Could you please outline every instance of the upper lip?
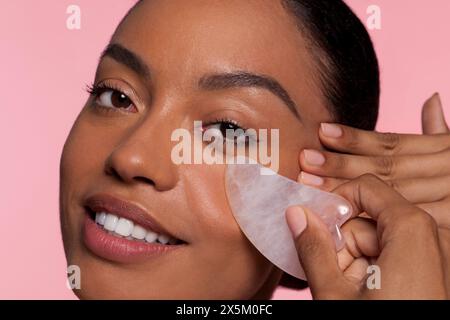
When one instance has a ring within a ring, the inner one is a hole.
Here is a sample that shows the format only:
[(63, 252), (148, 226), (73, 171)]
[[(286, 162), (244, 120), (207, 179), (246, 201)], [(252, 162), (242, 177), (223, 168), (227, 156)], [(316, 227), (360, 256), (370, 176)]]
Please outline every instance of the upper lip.
[(85, 203), (85, 206), (95, 213), (103, 212), (113, 214), (130, 220), (147, 229), (160, 234), (164, 234), (173, 238), (181, 240), (170, 233), (153, 218), (148, 212), (148, 211), (133, 203), (123, 200), (111, 195), (105, 194), (99, 194), (88, 197)]

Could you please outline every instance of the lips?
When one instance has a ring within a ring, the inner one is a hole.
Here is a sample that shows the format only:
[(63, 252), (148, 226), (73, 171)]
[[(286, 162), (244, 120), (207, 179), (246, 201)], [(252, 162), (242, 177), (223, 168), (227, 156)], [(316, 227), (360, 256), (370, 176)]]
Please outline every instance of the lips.
[(97, 255), (108, 260), (123, 263), (133, 263), (146, 261), (148, 259), (178, 249), (186, 244), (184, 241), (171, 234), (162, 226), (144, 209), (137, 205), (106, 194), (99, 194), (88, 198), (85, 203), (86, 213), (84, 218), (83, 236), (84, 242), (88, 249)]

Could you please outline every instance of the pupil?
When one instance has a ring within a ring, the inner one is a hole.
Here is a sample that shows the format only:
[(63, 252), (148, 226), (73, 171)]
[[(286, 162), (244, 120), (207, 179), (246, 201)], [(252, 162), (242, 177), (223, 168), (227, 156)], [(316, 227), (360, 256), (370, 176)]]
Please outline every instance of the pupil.
[(118, 108), (127, 108), (130, 106), (131, 102), (127, 96), (122, 93), (115, 91), (112, 95), (112, 104)]
[(221, 126), (221, 131), (224, 137), (226, 134), (226, 130), (234, 130), (235, 128), (235, 126), (233, 124), (229, 123), (222, 123)]

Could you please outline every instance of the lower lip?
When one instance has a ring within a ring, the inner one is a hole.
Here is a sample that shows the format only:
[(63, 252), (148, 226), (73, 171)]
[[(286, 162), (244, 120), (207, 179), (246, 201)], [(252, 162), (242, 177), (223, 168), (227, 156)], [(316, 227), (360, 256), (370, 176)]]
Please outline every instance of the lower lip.
[(160, 256), (175, 250), (185, 245), (166, 245), (155, 243), (149, 243), (125, 239), (110, 234), (95, 222), (92, 219), (88, 214), (85, 215), (83, 233), (84, 242), (88, 249), (98, 256), (111, 261), (122, 263), (137, 263), (144, 262), (152, 258)]

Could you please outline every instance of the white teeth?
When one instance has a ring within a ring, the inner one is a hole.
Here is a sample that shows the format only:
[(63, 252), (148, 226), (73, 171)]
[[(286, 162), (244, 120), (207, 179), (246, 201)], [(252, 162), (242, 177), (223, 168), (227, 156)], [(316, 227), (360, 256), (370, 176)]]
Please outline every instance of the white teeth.
[(157, 240), (158, 236), (158, 234), (154, 232), (150, 231), (148, 231), (145, 238), (146, 242), (153, 243)]
[(158, 241), (163, 244), (167, 244), (169, 241), (169, 237), (165, 235), (162, 234), (158, 236)]
[(100, 213), (96, 213), (96, 222), (101, 225), (104, 225), (105, 223), (106, 217), (106, 213), (102, 212)]
[(124, 218), (120, 218), (118, 222), (114, 231), (118, 234), (124, 237), (126, 237), (130, 236), (132, 232), (134, 227), (134, 223), (133, 222), (129, 220)]
[(152, 231), (147, 231), (144, 227), (135, 224), (130, 220), (124, 218), (120, 218), (116, 215), (103, 212), (95, 213), (95, 222), (100, 225), (111, 234), (114, 235), (121, 236), (129, 240), (144, 240), (149, 243), (156, 243), (158, 242), (165, 245), (168, 244), (173, 245), (177, 244), (178, 240), (164, 234), (159, 234)]
[(132, 237), (136, 239), (141, 240), (145, 239), (147, 233), (146, 229), (138, 225), (135, 225), (131, 234)]
[(104, 228), (109, 231), (114, 231), (118, 222), (119, 218), (115, 215), (111, 214), (107, 214), (106, 216), (105, 225), (104, 223)]

